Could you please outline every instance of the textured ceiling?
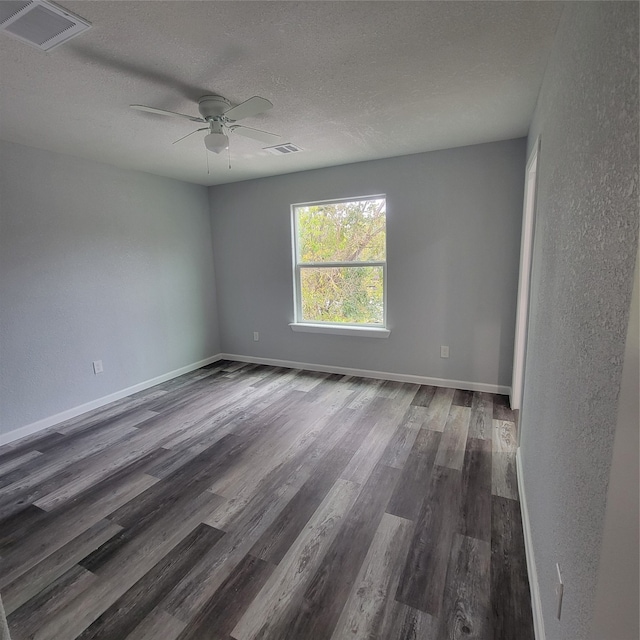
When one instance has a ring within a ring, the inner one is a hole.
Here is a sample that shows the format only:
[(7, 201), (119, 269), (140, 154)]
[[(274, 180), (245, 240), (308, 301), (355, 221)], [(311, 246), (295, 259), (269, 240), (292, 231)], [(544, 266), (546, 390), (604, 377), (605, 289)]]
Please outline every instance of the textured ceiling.
[[(90, 21), (94, 28), (47, 54), (0, 34), (0, 138), (29, 145), (202, 184), (212, 184), (510, 138), (526, 135), (562, 6), (556, 2), (344, 2), (234, 1), (230, 2), (60, 1), (61, 5)], [(135, 102), (198, 116), (196, 99), (207, 93), (219, 93), (235, 104), (257, 94), (274, 102), (273, 110), (242, 123), (274, 132), (306, 150), (291, 157), (276, 157), (261, 149), (261, 143), (236, 136), (231, 138), (231, 171), (226, 156), (209, 155), (209, 176), (202, 132), (174, 145), (173, 141), (199, 126), (188, 121), (133, 111), (127, 105)]]

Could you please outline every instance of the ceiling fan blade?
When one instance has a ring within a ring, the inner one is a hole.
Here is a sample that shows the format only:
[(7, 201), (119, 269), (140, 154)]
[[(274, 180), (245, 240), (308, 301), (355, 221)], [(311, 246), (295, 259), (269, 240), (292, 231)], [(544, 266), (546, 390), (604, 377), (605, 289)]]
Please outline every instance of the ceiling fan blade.
[(281, 140), (281, 136), (257, 129), (240, 125), (236, 125), (228, 127), (234, 133), (268, 144), (276, 144)]
[(178, 117), (189, 120), (195, 122), (206, 122), (205, 120), (199, 117), (183, 114), (161, 109), (151, 107), (143, 105), (133, 104), (129, 107), (136, 110), (148, 112), (156, 114), (169, 116)]
[(273, 108), (273, 104), (268, 100), (261, 97), (255, 96), (226, 111), (223, 115), (228, 119), (232, 121), (237, 121), (248, 117), (252, 117)]
[(208, 127), (203, 127), (205, 128), (200, 128), (189, 133), (173, 142), (172, 144), (176, 144), (176, 143), (181, 141), (197, 132), (208, 130)]

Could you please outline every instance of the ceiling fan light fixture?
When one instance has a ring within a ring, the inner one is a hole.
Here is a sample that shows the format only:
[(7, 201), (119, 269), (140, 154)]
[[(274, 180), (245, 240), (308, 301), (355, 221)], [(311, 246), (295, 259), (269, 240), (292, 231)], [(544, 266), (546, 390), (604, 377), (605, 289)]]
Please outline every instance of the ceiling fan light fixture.
[(205, 145), (208, 151), (218, 154), (227, 149), (229, 145), (229, 140), (228, 136), (222, 133), (209, 133), (204, 139)]

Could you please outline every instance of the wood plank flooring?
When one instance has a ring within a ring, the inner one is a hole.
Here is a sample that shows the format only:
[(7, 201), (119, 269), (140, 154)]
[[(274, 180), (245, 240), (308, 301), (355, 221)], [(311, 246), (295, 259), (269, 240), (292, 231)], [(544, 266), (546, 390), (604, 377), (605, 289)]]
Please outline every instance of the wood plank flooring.
[(13, 640), (134, 640), (533, 640), (533, 628), (515, 469), (516, 432), (507, 398), (489, 394), (221, 361), (0, 448), (0, 588)]

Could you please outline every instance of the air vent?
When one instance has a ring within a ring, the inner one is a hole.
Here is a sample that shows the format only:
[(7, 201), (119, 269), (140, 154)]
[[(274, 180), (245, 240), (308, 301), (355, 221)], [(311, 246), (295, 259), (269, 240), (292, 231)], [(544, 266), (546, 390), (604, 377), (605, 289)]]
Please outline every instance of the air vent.
[(303, 151), (303, 149), (296, 145), (288, 142), (277, 145), (269, 147), (266, 147), (263, 149), (274, 155), (286, 155)]
[(42, 0), (4, 1), (0, 2), (0, 30), (10, 36), (36, 47), (41, 50), (48, 51), (85, 31), (91, 27), (90, 23), (52, 3)]

